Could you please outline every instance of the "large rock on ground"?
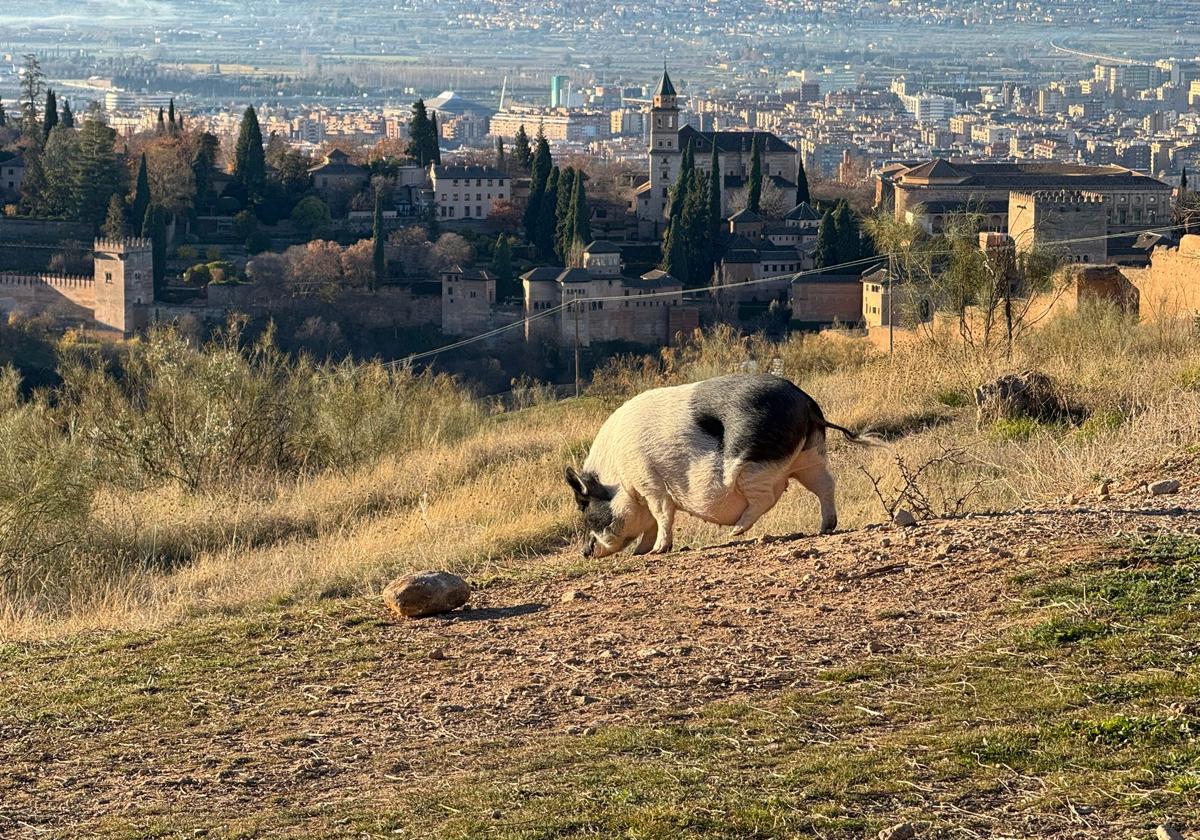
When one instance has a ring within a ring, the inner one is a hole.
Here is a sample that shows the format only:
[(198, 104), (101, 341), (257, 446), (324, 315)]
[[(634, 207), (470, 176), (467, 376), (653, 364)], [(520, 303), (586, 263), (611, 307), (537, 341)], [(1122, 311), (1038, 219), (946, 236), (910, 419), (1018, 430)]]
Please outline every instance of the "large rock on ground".
[(1002, 419), (1030, 418), (1042, 422), (1048, 422), (1060, 419), (1068, 413), (1050, 377), (1038, 371), (1027, 370), (1019, 373), (1007, 374), (978, 387), (975, 392), (978, 425)]
[(470, 593), (469, 585), (458, 576), (443, 571), (424, 571), (399, 578), (388, 584), (383, 593), (384, 603), (397, 615), (411, 618), (428, 616), (448, 612), (461, 606), (468, 601)]

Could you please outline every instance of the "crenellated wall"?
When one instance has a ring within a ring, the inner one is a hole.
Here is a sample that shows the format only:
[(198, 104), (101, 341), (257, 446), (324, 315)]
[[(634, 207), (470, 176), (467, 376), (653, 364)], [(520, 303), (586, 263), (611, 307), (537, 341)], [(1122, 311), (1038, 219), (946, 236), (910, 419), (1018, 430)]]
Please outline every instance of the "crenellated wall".
[(66, 321), (92, 321), (95, 304), (95, 278), (82, 275), (20, 274), (0, 272), (0, 312), (6, 314), (14, 312), (31, 315), (47, 312)]

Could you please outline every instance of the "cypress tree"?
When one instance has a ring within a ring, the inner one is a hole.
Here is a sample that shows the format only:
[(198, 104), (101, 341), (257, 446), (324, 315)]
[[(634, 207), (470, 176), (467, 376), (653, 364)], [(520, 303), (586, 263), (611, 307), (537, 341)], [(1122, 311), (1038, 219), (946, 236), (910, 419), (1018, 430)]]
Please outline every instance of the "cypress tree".
[(838, 263), (838, 238), (831, 212), (827, 210), (823, 213), (818, 229), (816, 249), (814, 253), (814, 261), (817, 268), (824, 268)]
[(161, 106), (158, 111), (157, 120), (157, 133), (161, 135), (161, 134), (165, 133), (166, 128), (165, 125), (165, 114), (164, 110)]
[(714, 249), (722, 218), (721, 205), (721, 180), (720, 165), (717, 146), (714, 141), (710, 165), (710, 178), (708, 182), (709, 196), (709, 217), (710, 235)]
[(195, 192), (192, 204), (197, 211), (207, 209), (209, 194), (211, 187), (211, 177), (214, 170), (217, 151), (219, 146), (219, 142), (216, 136), (204, 131), (200, 136), (196, 151), (191, 162), (191, 168), (194, 176)]
[(47, 137), (59, 121), (58, 107), (55, 93), (53, 89), (47, 89), (46, 94), (44, 111), (42, 123), (43, 137)]
[(684, 225), (680, 223), (673, 223), (668, 226), (663, 243), (663, 257), (660, 265), (661, 269), (686, 285), (690, 277), (688, 261), (689, 256), (686, 231)]
[(495, 154), (495, 165), (497, 169), (504, 171), (506, 162), (505, 159), (505, 151), (502, 137), (497, 136)]
[(559, 189), (560, 173), (558, 167), (553, 167), (547, 181), (539, 206), (539, 215), (535, 233), (535, 241), (538, 252), (542, 259), (551, 260), (555, 254), (554, 241), (556, 226), (556, 215)]
[(668, 215), (668, 224), (673, 224), (681, 214), (684, 203), (687, 198), (687, 191), (693, 182), (692, 175), (694, 171), (694, 155), (692, 143), (690, 139), (681, 156), (680, 169), (670, 194), (670, 203)]
[(558, 183), (558, 191), (555, 214), (556, 219), (555, 236), (555, 252), (565, 265), (575, 237), (574, 220), (572, 215), (574, 194), (577, 182), (577, 175), (574, 169), (568, 167), (560, 172)]
[(1186, 166), (1181, 170), (1180, 193), (1183, 197), (1188, 191), (1188, 180)]
[(758, 213), (760, 209), (762, 186), (761, 152), (760, 150), (759, 134), (755, 132), (752, 140), (751, 161), (747, 198), (747, 208), (753, 212)]
[(515, 136), (514, 145), (514, 151), (517, 162), (521, 168), (528, 172), (531, 168), (533, 153), (531, 149), (529, 138), (526, 131), (525, 126), (521, 123)]
[(384, 279), (386, 271), (386, 263), (385, 242), (383, 220), (383, 209), (382, 190), (376, 187), (374, 199), (373, 230), (373, 271), (371, 288), (373, 292), (381, 285)]
[(26, 214), (37, 215), (44, 213), (45, 197), (47, 189), (47, 181), (43, 165), (43, 152), (41, 136), (37, 133), (31, 136), (29, 144), (25, 152), (25, 160), (26, 168), (24, 177), (21, 183), (21, 207)]
[(503, 300), (513, 297), (516, 293), (513, 287), (514, 280), (512, 264), (511, 244), (507, 235), (502, 233), (498, 238), (493, 252), (492, 271), (497, 277), (497, 298)]
[[(532, 159), (531, 170), (530, 196), (525, 210), (523, 219), (527, 242), (536, 245), (538, 238), (538, 229), (541, 217), (541, 206), (549, 177), (553, 166), (548, 143), (543, 134), (539, 131), (535, 152)], [(556, 209), (552, 204), (551, 210)]]
[(683, 247), (687, 250), (686, 275), (677, 277), (688, 287), (696, 287), (705, 283), (711, 273), (709, 190), (708, 176), (699, 172), (694, 172), (678, 225), (682, 233)]
[(152, 260), (153, 284), (155, 291), (159, 290), (163, 284), (165, 276), (166, 241), (166, 213), (154, 205), (150, 205), (147, 209), (143, 222), (141, 235), (151, 240), (152, 250)]
[(0, 100), (0, 127), (7, 127), (7, 114), (3, 104), (2, 100)]
[[(585, 246), (591, 243), (592, 239), (590, 227), (590, 209), (587, 201), (585, 189), (585, 181), (582, 170), (576, 171), (571, 213), (573, 241)], [(568, 245), (568, 253), (571, 245)]]
[(74, 115), (70, 106), (69, 100), (64, 98), (61, 110), (60, 123), (64, 128), (73, 129), (75, 126), (75, 120)]
[(151, 199), (148, 181), (148, 173), (146, 155), (142, 153), (135, 186), (135, 190), (131, 200), (130, 215), (136, 224), (141, 225), (146, 217)]
[(105, 237), (112, 239), (121, 239), (127, 235), (127, 223), (125, 215), (125, 203), (117, 192), (110, 197), (105, 221), (102, 228)]
[(426, 167), (431, 163), (437, 163), (438, 154), (435, 123), (430, 117), (423, 99), (418, 99), (413, 105), (409, 128), (410, 138), (407, 150), (408, 155), (422, 167)]
[(796, 202), (797, 205), (811, 201), (810, 191), (807, 177), (802, 160), (798, 160), (797, 179)]
[(837, 250), (838, 262), (848, 262), (858, 259), (861, 255), (861, 238), (856, 218), (846, 202), (842, 199), (834, 210), (832, 217), (838, 245)]
[(430, 145), (430, 160), (437, 165), (441, 165), (440, 144), (440, 136), (437, 124), (437, 120), (436, 111), (430, 114), (430, 134), (431, 138)]
[(174, 134), (176, 130), (176, 120), (175, 105), (173, 97), (169, 99), (168, 125), (170, 133)]
[(248, 203), (257, 204), (263, 199), (266, 182), (266, 166), (263, 139), (256, 112), (253, 106), (248, 106), (243, 115), (235, 148), (233, 177), (244, 188)]

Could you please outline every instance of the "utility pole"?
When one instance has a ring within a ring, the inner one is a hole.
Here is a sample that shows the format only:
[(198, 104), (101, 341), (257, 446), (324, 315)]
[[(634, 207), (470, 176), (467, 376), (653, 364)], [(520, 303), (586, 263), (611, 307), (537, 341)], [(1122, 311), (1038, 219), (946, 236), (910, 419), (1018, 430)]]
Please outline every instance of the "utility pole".
[(575, 374), (574, 391), (575, 398), (580, 396), (580, 306), (583, 299), (577, 298), (573, 301), (575, 334), (574, 337), (574, 370)]

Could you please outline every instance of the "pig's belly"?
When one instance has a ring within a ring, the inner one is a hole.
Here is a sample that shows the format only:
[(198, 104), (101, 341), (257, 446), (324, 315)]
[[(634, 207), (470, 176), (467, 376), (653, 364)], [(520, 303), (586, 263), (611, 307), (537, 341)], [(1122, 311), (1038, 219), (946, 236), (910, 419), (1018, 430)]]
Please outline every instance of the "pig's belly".
[(739, 521), (748, 504), (746, 499), (734, 486), (726, 484), (725, 468), (722, 459), (717, 455), (698, 459), (688, 470), (686, 483), (672, 494), (677, 507), (698, 518), (718, 525), (734, 525)]

